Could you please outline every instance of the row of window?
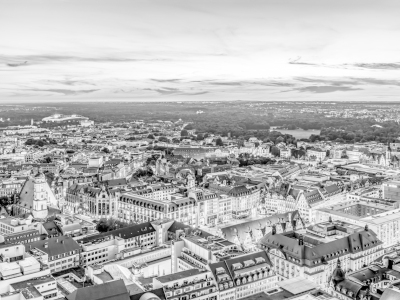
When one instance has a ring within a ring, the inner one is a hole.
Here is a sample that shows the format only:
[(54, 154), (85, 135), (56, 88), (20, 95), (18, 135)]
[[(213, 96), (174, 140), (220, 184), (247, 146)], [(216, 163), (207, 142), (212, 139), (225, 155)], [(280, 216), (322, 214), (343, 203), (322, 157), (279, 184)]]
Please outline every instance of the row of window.
[(73, 255), (78, 253), (78, 250), (72, 250), (74, 251), (70, 251), (66, 253), (64, 253), (57, 255), (49, 257), (49, 261), (51, 261), (62, 258), (64, 257)]

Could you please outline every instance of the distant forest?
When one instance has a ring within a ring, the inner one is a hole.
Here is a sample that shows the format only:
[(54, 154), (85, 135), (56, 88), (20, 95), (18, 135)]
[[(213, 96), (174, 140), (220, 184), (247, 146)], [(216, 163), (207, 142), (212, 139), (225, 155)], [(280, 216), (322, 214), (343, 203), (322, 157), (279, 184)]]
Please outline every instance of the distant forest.
[[(270, 131), (271, 126), (289, 129), (316, 129), (321, 130), (320, 135), (311, 135), (309, 140), (327, 140), (350, 143), (367, 141), (388, 142), (400, 137), (400, 126), (394, 122), (379, 122), (366, 118), (362, 119), (333, 117), (327, 118), (322, 114), (314, 112), (298, 113), (302, 107), (310, 107), (309, 103), (302, 104), (296, 103), (295, 107), (290, 103), (260, 103), (240, 101), (227, 102), (203, 103), (184, 102), (146, 103), (132, 102), (60, 103), (37, 105), (23, 104), (17, 109), (8, 109), (0, 106), (0, 115), (5, 121), (0, 126), (19, 125), (30, 124), (31, 120), (39, 121), (43, 118), (55, 113), (68, 114), (78, 114), (88, 117), (96, 122), (110, 121), (115, 122), (128, 122), (136, 120), (152, 121), (163, 120), (176, 121), (181, 118), (184, 122), (191, 122), (193, 127), (200, 133), (212, 133), (224, 136), (230, 136), (245, 140), (252, 136), (257, 137), (262, 140), (270, 140), (274, 142), (281, 135), (285, 141), (294, 142), (294, 138), (289, 135), (284, 135), (274, 131)], [(324, 104), (314, 104), (331, 110), (342, 109), (347, 106), (353, 109), (361, 104), (341, 103), (340, 108), (336, 105)]]

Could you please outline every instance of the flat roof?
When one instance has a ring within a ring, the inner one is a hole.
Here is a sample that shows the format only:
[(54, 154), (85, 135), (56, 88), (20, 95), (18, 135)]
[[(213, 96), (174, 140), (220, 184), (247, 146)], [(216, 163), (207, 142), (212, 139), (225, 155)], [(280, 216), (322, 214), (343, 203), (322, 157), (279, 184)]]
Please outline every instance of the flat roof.
[(294, 295), (300, 294), (305, 292), (310, 291), (318, 287), (315, 283), (305, 278), (301, 277), (296, 277), (291, 279), (290, 279), (279, 282), (277, 282), (277, 285), (281, 288), (293, 294)]
[(186, 278), (204, 273), (206, 271), (201, 271), (198, 269), (189, 269), (191, 270), (187, 270), (171, 274), (163, 276), (158, 277), (157, 280), (163, 283), (174, 281)]

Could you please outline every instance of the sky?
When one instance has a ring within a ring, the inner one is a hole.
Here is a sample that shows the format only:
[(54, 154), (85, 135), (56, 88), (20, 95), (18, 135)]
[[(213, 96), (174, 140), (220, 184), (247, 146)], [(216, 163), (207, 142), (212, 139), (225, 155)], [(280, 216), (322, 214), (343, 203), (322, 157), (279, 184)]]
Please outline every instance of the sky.
[(83, 101), (217, 101), (225, 100), (306, 101), (400, 101), (400, 1), (396, 0), (147, 0), (0, 0), (0, 102)]

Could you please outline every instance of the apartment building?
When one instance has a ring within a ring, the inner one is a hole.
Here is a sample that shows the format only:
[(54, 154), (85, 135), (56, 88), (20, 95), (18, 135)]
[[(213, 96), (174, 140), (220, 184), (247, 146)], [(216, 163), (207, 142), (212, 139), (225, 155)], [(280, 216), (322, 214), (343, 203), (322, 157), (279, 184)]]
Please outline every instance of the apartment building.
[(35, 249), (42, 251), (48, 255), (48, 264), (50, 269), (52, 273), (72, 268), (79, 266), (79, 260), (80, 246), (75, 240), (70, 237), (64, 236), (60, 236), (58, 237), (50, 238), (46, 240), (42, 240), (26, 244), (26, 249), (30, 250)]
[(179, 186), (175, 184), (154, 184), (146, 186), (146, 189), (135, 191), (131, 193), (136, 194), (139, 196), (156, 200), (165, 201), (169, 200), (171, 198), (170, 196), (179, 192), (180, 186)]
[(203, 226), (208, 225), (216, 225), (228, 221), (232, 219), (232, 197), (224, 193), (213, 191), (206, 189), (197, 188), (193, 188), (188, 191), (188, 197), (196, 200), (198, 206), (197, 211), (198, 224)]
[(22, 232), (13, 233), (9, 234), (1, 234), (0, 237), (0, 243), (17, 244), (17, 243), (22, 244), (23, 244), (40, 240), (41, 236), (40, 232), (38, 230), (34, 229), (30, 229)]
[(245, 218), (251, 216), (256, 216), (257, 212), (257, 207), (260, 201), (260, 190), (257, 186), (253, 185), (244, 184), (234, 185), (226, 185), (222, 184), (210, 183), (208, 188), (212, 191), (217, 192), (224, 194), (231, 199), (232, 218), (237, 219)]
[(11, 180), (3, 180), (0, 184), (0, 197), (10, 197), (20, 192), (25, 181), (26, 180), (9, 179)]
[(166, 299), (171, 300), (187, 300), (195, 298), (201, 300), (217, 300), (219, 292), (215, 282), (210, 271), (195, 269), (191, 269), (163, 276), (153, 278), (153, 289), (162, 288), (164, 291)]
[(266, 252), (264, 251), (260, 251), (249, 254), (243, 255), (236, 257), (209, 264), (208, 269), (210, 270), (219, 290), (219, 299), (224, 300), (233, 300), (245, 298), (256, 294), (270, 290), (276, 286), (277, 280), (272, 264)]

